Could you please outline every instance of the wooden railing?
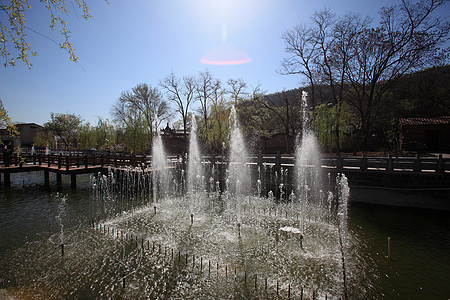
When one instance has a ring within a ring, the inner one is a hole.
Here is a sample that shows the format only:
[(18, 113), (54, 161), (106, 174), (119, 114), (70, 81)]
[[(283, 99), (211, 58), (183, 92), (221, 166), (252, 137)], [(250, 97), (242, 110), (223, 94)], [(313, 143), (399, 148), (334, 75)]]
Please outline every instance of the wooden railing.
[[(441, 173), (450, 172), (450, 160), (440, 155), (437, 157), (423, 157), (419, 156), (411, 157), (396, 157), (390, 156), (384, 157), (348, 156), (350, 157), (332, 156), (323, 156), (315, 162), (310, 162), (304, 165), (307, 167), (321, 166), (322, 168), (335, 169), (341, 171), (350, 170), (373, 171), (402, 172), (434, 172)], [(23, 155), (24, 163), (28, 164), (51, 167), (61, 169), (68, 169), (78, 167), (88, 168), (92, 166), (124, 168), (125, 167), (151, 167), (152, 157), (143, 155), (106, 154), (96, 155), (74, 155), (52, 154), (48, 155), (42, 154), (35, 154), (33, 155)], [(287, 168), (293, 167), (296, 163), (295, 157), (291, 155), (261, 155), (256, 155), (248, 156), (246, 160), (248, 164), (264, 167)], [(21, 159), (16, 156), (6, 156), (0, 155), (0, 167), (17, 166), (21, 165)], [(216, 155), (204, 155), (202, 159), (204, 163), (226, 163), (228, 159), (224, 156)], [(168, 156), (167, 158), (169, 163), (173, 164), (182, 160), (179, 156)]]

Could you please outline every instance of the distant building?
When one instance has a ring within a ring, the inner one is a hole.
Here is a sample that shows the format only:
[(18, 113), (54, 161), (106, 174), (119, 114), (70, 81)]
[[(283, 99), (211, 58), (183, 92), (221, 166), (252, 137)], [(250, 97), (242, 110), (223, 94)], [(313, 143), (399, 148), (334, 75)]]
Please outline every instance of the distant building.
[(404, 151), (420, 151), (424, 150), (429, 151), (433, 151), (446, 152), (450, 151), (450, 116), (439, 116), (441, 117), (418, 118), (402, 118), (399, 120), (400, 140), (400, 148)]
[[(170, 128), (168, 122), (167, 125), (164, 129), (160, 130), (162, 131), (161, 136), (162, 142), (165, 148), (166, 153), (171, 154), (183, 154), (186, 150), (187, 141), (184, 138), (184, 131), (181, 129), (174, 129)], [(189, 132), (186, 133), (189, 135)]]
[(35, 123), (23, 123), (19, 124), (15, 124), (20, 134), (19, 136), (21, 144), (21, 147), (30, 147), (34, 144), (34, 140), (39, 130), (40, 130), (44, 127)]
[(34, 140), (38, 131), (43, 127), (35, 123), (20, 123), (14, 125), (18, 128), (19, 135), (15, 136), (16, 137), (11, 137), (6, 129), (0, 129), (0, 136), (3, 144), (7, 145), (12, 148), (17, 147), (30, 147), (34, 144)]
[[(269, 137), (261, 137), (260, 146), (261, 152), (265, 154), (276, 154), (277, 152), (284, 153), (288, 152), (291, 153), (295, 152), (294, 146), (295, 142), (295, 137), (291, 135), (286, 136), (286, 134), (282, 133), (277, 133)], [(289, 150), (287, 152), (286, 143), (288, 142)]]

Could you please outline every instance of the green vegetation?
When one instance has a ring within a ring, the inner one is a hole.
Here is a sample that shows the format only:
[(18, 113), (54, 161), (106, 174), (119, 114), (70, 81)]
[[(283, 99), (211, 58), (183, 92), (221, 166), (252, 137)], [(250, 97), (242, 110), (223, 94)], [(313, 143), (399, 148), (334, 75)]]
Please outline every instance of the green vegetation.
[[(96, 125), (83, 121), (82, 117), (71, 114), (51, 113), (49, 120), (35, 138), (34, 145), (43, 147), (54, 145), (55, 139), (67, 149), (110, 151), (117, 152), (150, 153), (153, 136), (157, 130), (174, 116), (180, 117), (170, 126), (179, 130), (186, 128), (186, 135), (190, 130), (191, 118), (195, 117), (198, 125), (198, 134), (205, 152), (214, 153), (222, 153), (223, 147), (228, 148), (229, 115), (231, 106), (235, 105), (242, 129), (250, 146), (261, 146), (262, 141), (276, 134), (284, 134), (284, 153), (294, 153), (291, 140), (302, 131), (302, 116), (301, 89), (292, 90), (266, 95), (257, 87), (250, 93), (246, 87), (242, 89), (238, 98), (208, 72), (200, 73), (198, 77), (192, 76), (192, 84), (198, 88), (207, 73), (211, 81), (215, 82), (214, 89), (204, 98), (192, 96), (190, 105), (202, 99), (206, 112), (202, 106), (196, 114), (189, 111), (183, 121), (182, 114), (175, 114), (165, 100), (166, 95), (160, 93), (158, 89), (146, 84), (137, 85), (129, 91), (123, 92), (112, 107), (113, 120), (99, 118)], [(378, 114), (371, 127), (369, 144), (366, 150), (397, 152), (399, 144), (398, 119), (408, 117), (429, 117), (450, 115), (450, 66), (429, 69), (403, 76), (394, 87), (385, 94), (385, 105), (379, 107)], [(361, 121), (351, 104), (344, 99), (339, 106), (329, 101), (330, 86), (317, 86), (316, 90), (315, 109), (308, 109), (312, 121), (310, 125), (314, 128), (323, 152), (355, 152), (360, 149)], [(11, 135), (18, 135), (17, 128), (13, 125), (0, 99), (0, 120), (3, 128), (7, 128)], [(261, 148), (253, 147), (252, 151), (259, 152)], [(184, 105), (184, 98), (180, 96), (180, 104)]]
[(28, 27), (26, 23), (27, 16), (32, 6), (29, 0), (10, 0), (0, 2), (0, 14), (5, 14), (8, 21), (4, 23), (0, 21), (0, 54), (4, 60), (4, 67), (12, 66), (16, 66), (17, 61), (21, 61), (30, 68), (33, 67), (29, 56), (36, 56), (37, 52), (33, 51), (31, 46), (28, 42), (27, 35), (25, 30), (27, 29), (49, 39), (67, 52), (71, 61), (77, 62), (78, 58), (71, 42), (70, 31), (65, 18), (69, 13), (69, 6), (75, 10), (75, 6), (81, 13), (81, 17), (86, 20), (90, 19), (91, 17), (88, 5), (85, 0), (57, 0), (35, 1), (36, 5), (42, 5), (47, 9), (50, 22), (49, 26), (52, 31), (59, 30), (62, 41), (56, 41)]
[(78, 138), (80, 127), (82, 121), (81, 117), (77, 116), (73, 114), (51, 113), (51, 120), (43, 125), (44, 131), (51, 134), (55, 137), (57, 137), (59, 141), (63, 143), (66, 149), (70, 149), (78, 144)]
[[(97, 125), (85, 124), (80, 116), (51, 113), (51, 120), (44, 124), (44, 130), (38, 134), (34, 144), (44, 146), (53, 142), (56, 137), (68, 149), (90, 149), (137, 152), (150, 152), (154, 135), (165, 122), (174, 121), (172, 127), (183, 130), (183, 138), (187, 139), (193, 112), (197, 108), (196, 118), (204, 151), (220, 153), (228, 144), (228, 121), (231, 105), (235, 106), (244, 133), (250, 144), (259, 145), (263, 138), (270, 138), (276, 134), (284, 135), (284, 153), (293, 153), (291, 139), (302, 132), (303, 123), (301, 93), (308, 90), (308, 109), (322, 148), (327, 152), (380, 150), (393, 151), (398, 150), (398, 119), (406, 117), (430, 117), (450, 114), (450, 70), (446, 46), (450, 30), (450, 24), (442, 19), (433, 19), (433, 12), (448, 1), (443, 0), (403, 1), (399, 4), (380, 9), (380, 23), (376, 25), (368, 18), (352, 14), (338, 17), (326, 9), (315, 13), (309, 23), (298, 25), (282, 34), (287, 56), (283, 61), (281, 73), (301, 75), (306, 81), (306, 87), (268, 95), (259, 86), (251, 87), (242, 79), (229, 79), (224, 84), (207, 70), (179, 77), (172, 72), (159, 81), (158, 88), (145, 83), (138, 84), (129, 90), (123, 92), (112, 106), (112, 121), (99, 119)], [(7, 65), (14, 65), (15, 61), (6, 51), (7, 35), (15, 41), (15, 48), (22, 54), (17, 57), (29, 66), (28, 55), (31, 50), (24, 38), (24, 14), (29, 6), (28, 1), (10, 1), (9, 5), (1, 4), (0, 9), (11, 18), (11, 29), (1, 25), (2, 53)], [(51, 29), (59, 23), (65, 40), (60, 46), (69, 52), (72, 60), (76, 61), (64, 21), (57, 12), (67, 12), (64, 1), (54, 0), (45, 2), (51, 14)], [(0, 100), (0, 123), (14, 135), (15, 130)], [(84, 18), (90, 18), (85, 1), (71, 0), (82, 9)]]
[[(7, 111), (4, 106), (2, 101), (0, 98), (0, 128), (6, 128), (6, 129), (10, 136), (14, 136), (18, 134), (18, 131), (16, 127), (9, 116)], [(0, 138), (0, 144), (4, 144), (3, 143)]]

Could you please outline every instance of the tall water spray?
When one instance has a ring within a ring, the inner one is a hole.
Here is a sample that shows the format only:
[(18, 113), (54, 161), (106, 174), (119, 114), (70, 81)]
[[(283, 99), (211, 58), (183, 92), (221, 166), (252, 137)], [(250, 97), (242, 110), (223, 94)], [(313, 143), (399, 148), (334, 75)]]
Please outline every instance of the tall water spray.
[(339, 240), (341, 255), (342, 264), (343, 284), (343, 296), (345, 300), (347, 297), (347, 282), (346, 261), (347, 237), (348, 234), (347, 229), (348, 207), (348, 203), (350, 196), (350, 190), (347, 177), (343, 173), (339, 173), (336, 178), (336, 184), (338, 200), (338, 224)]
[(319, 201), (322, 188), (322, 179), (320, 169), (320, 155), (319, 157), (320, 149), (316, 136), (309, 126), (309, 120), (307, 100), (307, 92), (303, 91), (302, 94), (302, 130), (301, 135), (297, 137), (297, 146), (295, 154), (296, 159), (295, 170), (297, 182), (297, 191), (300, 197), (300, 201), (305, 201), (309, 203)]
[(190, 137), (188, 158), (187, 179), (187, 187), (188, 194), (192, 194), (198, 191), (202, 192), (205, 188), (204, 173), (201, 161), (201, 153), (198, 141), (197, 134), (197, 126), (195, 118), (193, 117)]
[(153, 140), (152, 155), (152, 175), (153, 197), (153, 201), (156, 202), (158, 192), (162, 196), (164, 192), (168, 190), (167, 173), (167, 161), (165, 152), (161, 137), (158, 130)]
[(240, 127), (235, 109), (233, 105), (230, 114), (230, 136), (229, 140), (230, 144), (229, 153), (228, 180), (228, 192), (229, 192), (237, 196), (249, 193), (250, 181), (250, 175), (246, 167), (246, 161), (248, 157), (244, 139)]

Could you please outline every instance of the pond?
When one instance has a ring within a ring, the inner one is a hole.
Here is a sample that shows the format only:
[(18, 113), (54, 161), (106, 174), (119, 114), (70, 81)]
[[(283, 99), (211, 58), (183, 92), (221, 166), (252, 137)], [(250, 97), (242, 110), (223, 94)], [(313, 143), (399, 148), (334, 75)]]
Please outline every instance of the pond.
[[(93, 179), (86, 175), (79, 177), (77, 190), (70, 190), (70, 178), (63, 178), (62, 192), (57, 193), (52, 185), (49, 192), (44, 189), (43, 174), (36, 172), (11, 175), (12, 187), (0, 187), (0, 270), (0, 289), (6, 289), (9, 295), (19, 298), (57, 299), (62, 298), (249, 298), (296, 297), (337, 299), (343, 297), (344, 284), (348, 299), (389, 298), (441, 299), (450, 297), (450, 267), (448, 263), (450, 244), (450, 217), (448, 212), (371, 205), (350, 202), (344, 242), (346, 280), (342, 275), (342, 256), (339, 250), (340, 229), (324, 208), (316, 208), (279, 203), (268, 197), (244, 197), (238, 215), (223, 198), (204, 194), (194, 196), (194, 201), (186, 202), (185, 197), (169, 195), (156, 201), (145, 195), (128, 196), (127, 202), (92, 190)], [(301, 242), (298, 237), (287, 236), (277, 229), (290, 226), (302, 231), (304, 238)], [(113, 209), (99, 219), (98, 211), (104, 211), (108, 204)], [(105, 202), (106, 197), (115, 202), (114, 206)], [(388, 236), (390, 240), (390, 257), (388, 257)]]

